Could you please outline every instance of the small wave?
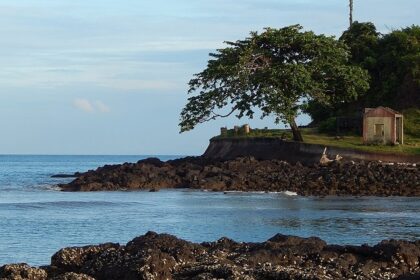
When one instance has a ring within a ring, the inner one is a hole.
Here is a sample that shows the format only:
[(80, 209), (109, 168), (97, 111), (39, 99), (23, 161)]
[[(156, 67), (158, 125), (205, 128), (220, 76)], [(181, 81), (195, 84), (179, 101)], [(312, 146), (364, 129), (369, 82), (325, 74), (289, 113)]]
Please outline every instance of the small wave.
[(233, 190), (231, 191), (223, 191), (224, 194), (236, 194), (234, 193), (239, 194), (266, 194), (271, 192), (261, 191), (237, 191)]
[(295, 192), (289, 191), (285, 191), (280, 193), (283, 194), (287, 196), (295, 196), (299, 195)]
[(62, 189), (57, 185), (43, 185), (45, 186), (40, 186), (39, 188), (44, 190), (55, 191), (61, 191)]
[(222, 193), (227, 194), (231, 194), (229, 193), (236, 194), (234, 193), (247, 194), (280, 194), (288, 196), (295, 196), (299, 195), (295, 192), (289, 191), (283, 191), (279, 192), (273, 191), (225, 191)]

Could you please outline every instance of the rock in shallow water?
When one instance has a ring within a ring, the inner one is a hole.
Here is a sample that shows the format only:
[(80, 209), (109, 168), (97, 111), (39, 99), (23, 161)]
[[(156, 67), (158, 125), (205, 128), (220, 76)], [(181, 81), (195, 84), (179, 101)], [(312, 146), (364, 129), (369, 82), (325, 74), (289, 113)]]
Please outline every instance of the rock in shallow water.
[(0, 268), (0, 280), (46, 280), (47, 278), (47, 273), (45, 270), (33, 267), (31, 267), (27, 264), (24, 263), (20, 264), (14, 264), (6, 265)]
[(292, 236), (277, 235), (262, 243), (239, 243), (224, 237), (215, 242), (194, 243), (179, 239), (172, 235), (149, 232), (123, 245), (111, 243), (93, 246), (65, 248), (53, 255), (51, 265), (42, 268), (34, 268), (25, 264), (7, 265), (0, 268), (0, 279), (62, 280), (123, 279), (129, 280), (133, 279), (172, 279), (176, 280), (197, 279), (241, 279), (246, 280), (281, 279), (362, 279), (419, 279), (420, 271), (420, 241), (413, 242), (393, 240), (384, 241), (374, 246), (350, 246), (328, 245), (320, 238), (303, 238)]
[(65, 273), (57, 276), (53, 278), (50, 279), (52, 280), (95, 280), (94, 278), (89, 276), (85, 274), (81, 274), (70, 272), (69, 273)]
[(328, 166), (313, 165), (308, 167), (298, 163), (293, 165), (279, 160), (257, 160), (253, 158), (238, 158), (234, 160), (222, 161), (214, 161), (199, 157), (189, 157), (181, 159), (163, 162), (155, 158), (142, 160), (136, 163), (127, 163), (120, 165), (106, 166), (82, 174), (71, 183), (59, 185), (62, 190), (69, 191), (134, 190), (148, 189), (156, 191), (162, 188), (183, 188), (204, 189), (216, 191), (265, 191), (278, 192), (291, 191), (306, 196), (347, 195), (360, 196), (364, 195), (379, 196), (420, 196), (420, 166), (406, 165), (392, 165), (376, 162), (363, 163), (345, 162), (335, 163)]

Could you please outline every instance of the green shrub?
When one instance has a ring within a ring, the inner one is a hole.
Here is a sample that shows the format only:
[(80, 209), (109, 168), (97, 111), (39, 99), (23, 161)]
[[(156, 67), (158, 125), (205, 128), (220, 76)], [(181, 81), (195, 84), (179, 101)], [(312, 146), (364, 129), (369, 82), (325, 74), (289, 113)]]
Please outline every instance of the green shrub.
[(416, 108), (411, 108), (403, 111), (404, 121), (404, 130), (405, 134), (408, 134), (414, 137), (419, 137), (420, 139), (420, 109)]
[(318, 127), (318, 131), (321, 133), (327, 133), (331, 134), (332, 133), (336, 133), (336, 117), (332, 117), (320, 122)]

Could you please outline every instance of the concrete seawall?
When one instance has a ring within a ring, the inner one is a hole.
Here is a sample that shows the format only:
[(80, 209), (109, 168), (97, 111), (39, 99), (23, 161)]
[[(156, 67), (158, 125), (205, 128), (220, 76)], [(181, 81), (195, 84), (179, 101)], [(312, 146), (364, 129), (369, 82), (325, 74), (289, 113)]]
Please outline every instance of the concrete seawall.
[[(240, 156), (252, 156), (258, 159), (279, 159), (294, 163), (299, 161), (303, 163), (310, 164), (318, 162), (324, 150), (325, 146), (321, 145), (302, 143), (284, 140), (277, 138), (236, 138), (212, 138), (208, 147), (203, 156), (207, 158), (226, 160), (233, 159)], [(387, 153), (376, 153), (350, 149), (327, 146), (327, 153), (329, 158), (333, 158), (338, 154), (342, 156), (345, 160), (356, 160), (394, 162), (420, 163), (420, 156), (411, 156), (399, 154)]]

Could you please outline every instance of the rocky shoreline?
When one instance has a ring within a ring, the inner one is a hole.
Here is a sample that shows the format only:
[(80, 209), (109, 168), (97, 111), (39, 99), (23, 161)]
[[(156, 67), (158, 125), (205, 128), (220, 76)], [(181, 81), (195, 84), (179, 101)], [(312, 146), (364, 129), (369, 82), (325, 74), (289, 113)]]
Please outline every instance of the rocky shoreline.
[(420, 279), (420, 241), (385, 240), (374, 246), (351, 246), (329, 245), (317, 237), (303, 238), (278, 234), (264, 242), (258, 243), (239, 243), (224, 237), (215, 242), (194, 243), (183, 240), (171, 235), (150, 232), (136, 238), (124, 245), (111, 243), (81, 247), (63, 248), (52, 256), (50, 266), (32, 267), (26, 264), (11, 264), (0, 267), (0, 280), (48, 280), (99, 280), (144, 279), (153, 280), (176, 279), (180, 280), (193, 279), (223, 279), (240, 280), (291, 279), (309, 280), (344, 279), (397, 279), (401, 280)]
[(126, 163), (119, 165), (108, 165), (101, 167), (96, 170), (74, 174), (77, 178), (68, 184), (59, 184), (60, 189), (64, 191), (103, 191), (126, 190), (146, 190), (157, 191), (164, 188), (185, 188), (218, 191), (254, 191), (277, 192), (290, 191), (305, 196), (349, 195), (354, 196), (420, 196), (420, 165), (412, 164), (393, 164), (377, 162), (334, 162), (327, 165), (303, 165), (299, 163), (293, 164), (279, 160), (257, 160), (251, 157), (244, 157), (231, 160), (221, 161), (207, 159), (203, 157), (187, 157), (185, 158), (163, 162), (156, 158), (150, 158), (133, 163)]

